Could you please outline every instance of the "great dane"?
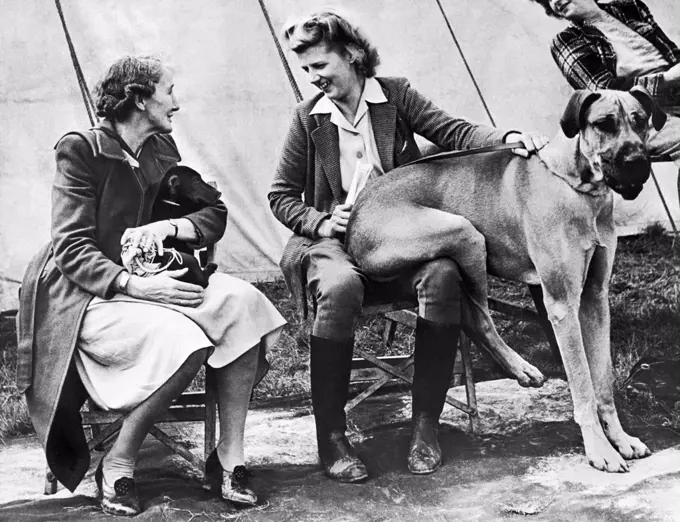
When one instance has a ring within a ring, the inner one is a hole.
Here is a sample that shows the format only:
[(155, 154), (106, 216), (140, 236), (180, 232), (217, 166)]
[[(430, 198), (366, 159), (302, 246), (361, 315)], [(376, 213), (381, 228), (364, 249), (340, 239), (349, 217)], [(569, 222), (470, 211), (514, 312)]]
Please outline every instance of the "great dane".
[(612, 472), (628, 471), (626, 459), (643, 458), (651, 453), (644, 443), (622, 430), (613, 399), (613, 376), (610, 349), (608, 287), (617, 243), (613, 220), (613, 189), (627, 199), (636, 198), (650, 174), (650, 163), (645, 143), (651, 122), (658, 131), (667, 119), (644, 89), (636, 87), (628, 91), (576, 91), (565, 108), (556, 137), (537, 154), (525, 159), (505, 151), (406, 165), (371, 182), (360, 195), (352, 211), (347, 230), (347, 249), (365, 273), (372, 278), (386, 281), (425, 261), (448, 256), (459, 264), (465, 280), (465, 292), (469, 301), (464, 318), (469, 335), (524, 386), (542, 386), (545, 377), (504, 343), (494, 327), (487, 303), (487, 272), (506, 279), (541, 286), (548, 315), (558, 341), (574, 405), (574, 416), (581, 429), (587, 458), (595, 468)]

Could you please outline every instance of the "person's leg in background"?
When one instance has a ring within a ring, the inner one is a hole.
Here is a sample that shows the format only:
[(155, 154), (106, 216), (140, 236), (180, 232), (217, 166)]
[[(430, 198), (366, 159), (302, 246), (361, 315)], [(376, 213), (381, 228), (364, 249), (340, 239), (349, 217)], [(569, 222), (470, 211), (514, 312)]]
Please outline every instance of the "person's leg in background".
[(336, 239), (323, 239), (311, 246), (303, 257), (302, 264), (307, 276), (307, 288), (315, 303), (316, 311), (310, 339), (310, 361), (311, 389), (320, 461), (329, 477), (340, 482), (357, 482), (367, 478), (367, 471), (346, 437), (346, 417), (344, 409), (348, 399), (355, 326), (361, 312), (364, 294), (364, 277), (343, 249), (342, 243)]
[(678, 170), (678, 174), (677, 185), (679, 202), (680, 200), (680, 117), (674, 115), (669, 113), (665, 124), (658, 132), (650, 128), (648, 139), (646, 145), (648, 151), (653, 158), (666, 158), (672, 160)]
[(442, 454), (438, 439), (439, 418), (442, 412), (453, 371), (461, 328), (461, 291), (462, 278), (457, 263), (449, 258), (438, 258), (423, 265), (408, 279), (419, 304), (415, 340), (414, 363), (414, 376), (412, 392), (412, 433), (407, 458), (409, 470), (416, 474), (432, 473), (442, 465)]

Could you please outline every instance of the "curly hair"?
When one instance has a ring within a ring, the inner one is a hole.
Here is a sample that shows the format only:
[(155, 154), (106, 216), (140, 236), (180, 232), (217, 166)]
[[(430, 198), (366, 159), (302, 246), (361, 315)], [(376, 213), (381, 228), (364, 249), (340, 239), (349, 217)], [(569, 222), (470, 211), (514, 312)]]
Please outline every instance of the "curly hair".
[(380, 62), (378, 51), (358, 28), (350, 23), (346, 18), (331, 10), (327, 10), (313, 13), (298, 21), (292, 22), (285, 25), (282, 32), (283, 39), (291, 50), (299, 54), (320, 43), (324, 43), (334, 49), (342, 51), (351, 50), (357, 59), (354, 64), (358, 73), (366, 77), (373, 77), (376, 73), (376, 69)]
[(113, 63), (95, 89), (97, 115), (111, 121), (125, 121), (134, 110), (137, 97), (148, 98), (155, 94), (156, 85), (160, 80), (164, 69), (163, 62), (155, 56), (123, 56)]
[(550, 0), (529, 0), (540, 5), (545, 11), (547, 15), (552, 17), (555, 18), (562, 19), (563, 17), (558, 14), (551, 8), (550, 4)]

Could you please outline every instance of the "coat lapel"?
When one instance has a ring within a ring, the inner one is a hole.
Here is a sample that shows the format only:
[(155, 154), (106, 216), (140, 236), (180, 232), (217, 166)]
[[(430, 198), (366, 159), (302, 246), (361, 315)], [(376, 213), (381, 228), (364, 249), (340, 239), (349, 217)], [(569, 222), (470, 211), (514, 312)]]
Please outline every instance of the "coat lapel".
[(378, 152), (384, 172), (388, 172), (394, 168), (394, 154), (397, 108), (393, 105), (389, 103), (381, 103), (379, 104), (369, 104), (369, 110)]
[(337, 128), (330, 120), (330, 115), (323, 114), (317, 117), (320, 121), (319, 126), (311, 132), (311, 136), (316, 148), (323, 170), (326, 175), (331, 189), (334, 196), (337, 201), (343, 200), (339, 150), (339, 140)]

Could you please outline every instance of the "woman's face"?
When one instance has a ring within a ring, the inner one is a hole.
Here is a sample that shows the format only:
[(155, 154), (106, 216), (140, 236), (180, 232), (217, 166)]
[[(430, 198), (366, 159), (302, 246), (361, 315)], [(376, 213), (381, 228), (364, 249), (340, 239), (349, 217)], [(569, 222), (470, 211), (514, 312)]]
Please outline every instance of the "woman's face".
[(174, 91), (173, 76), (169, 70), (164, 69), (161, 77), (156, 86), (154, 94), (145, 101), (145, 107), (148, 120), (151, 125), (152, 129), (160, 133), (170, 133), (172, 130), (172, 118), (174, 113), (180, 109)]
[(599, 10), (599, 8), (595, 2), (595, 0), (549, 0), (550, 7), (556, 14), (571, 21), (580, 21), (586, 19), (595, 10)]
[(337, 52), (322, 42), (297, 54), (301, 67), (307, 74), (308, 80), (323, 92), (333, 101), (337, 103), (346, 99), (349, 93), (362, 86), (357, 71), (351, 62), (351, 58), (348, 52)]

